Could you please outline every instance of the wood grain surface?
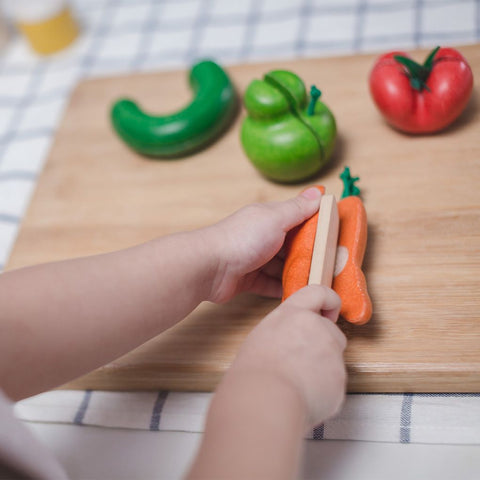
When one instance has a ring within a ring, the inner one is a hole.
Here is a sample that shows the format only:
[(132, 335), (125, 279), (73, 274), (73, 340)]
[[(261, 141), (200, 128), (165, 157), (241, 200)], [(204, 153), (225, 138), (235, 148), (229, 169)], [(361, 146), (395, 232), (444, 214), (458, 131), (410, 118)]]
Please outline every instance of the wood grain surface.
[[(369, 324), (359, 327), (338, 322), (350, 340), (345, 355), (349, 376), (349, 392), (480, 392), (480, 120), (479, 105), (480, 45), (460, 48), (473, 67), (475, 79), (474, 93), (469, 105), (455, 124), (440, 134), (419, 137), (401, 134), (387, 126), (377, 112), (368, 94), (367, 78), (375, 56), (312, 59), (234, 66), (228, 69), (240, 93), (251, 80), (274, 68), (292, 69), (309, 85), (314, 83), (324, 92), (322, 97), (336, 115), (339, 137), (332, 163), (313, 182), (325, 184), (328, 192), (340, 197), (342, 186), (338, 177), (344, 166), (350, 166), (353, 175), (358, 175), (368, 218), (368, 243), (364, 266), (375, 312)], [(287, 186), (274, 184), (259, 175), (242, 153), (238, 133), (243, 111), (232, 128), (219, 141), (194, 156), (172, 161), (149, 161), (128, 150), (111, 131), (108, 114), (111, 103), (119, 96), (132, 96), (153, 112), (168, 112), (183, 106), (190, 98), (185, 71), (174, 71), (89, 80), (79, 84), (72, 96), (8, 263), (10, 269), (30, 264), (110, 251), (143, 242), (156, 236), (210, 224), (250, 202), (288, 199), (306, 185)], [(244, 294), (225, 305), (203, 304), (180, 324), (110, 364), (65, 386), (69, 388), (212, 390), (230, 364), (245, 335), (279, 302)], [(413, 54), (423, 61), (425, 50)]]

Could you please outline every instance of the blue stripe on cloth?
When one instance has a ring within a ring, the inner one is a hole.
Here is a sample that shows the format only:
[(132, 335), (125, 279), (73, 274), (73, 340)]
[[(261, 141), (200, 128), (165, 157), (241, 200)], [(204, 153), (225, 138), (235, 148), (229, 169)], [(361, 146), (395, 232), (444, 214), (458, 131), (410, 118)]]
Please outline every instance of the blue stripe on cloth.
[(0, 213), (0, 222), (3, 222), (12, 224), (16, 224), (20, 223), (21, 219), (20, 217), (8, 214), (4, 214)]
[(413, 393), (405, 393), (403, 399), (401, 410), (400, 419), (400, 443), (410, 443), (410, 436), (411, 416), (413, 397)]
[(313, 429), (313, 439), (316, 440), (323, 440), (324, 438), (324, 424), (321, 424)]
[(246, 25), (244, 38), (242, 40), (242, 46), (239, 53), (239, 58), (246, 58), (250, 55), (253, 48), (253, 42), (256, 30), (261, 17), (261, 12), (262, 0), (253, 0), (250, 5), (249, 11), (245, 21), (245, 25)]
[[(39, 105), (44, 103), (48, 103), (65, 97), (68, 93), (70, 87), (63, 87), (63, 89), (57, 89), (48, 92), (37, 95), (35, 101), (35, 105)], [(12, 98), (8, 95), (6, 96), (2, 94), (0, 97), (0, 108), (15, 108), (19, 105), (21, 106), (24, 98)], [(22, 72), (23, 75), (29, 75), (28, 73)], [(4, 74), (2, 71), (2, 77)]]
[(363, 36), (365, 20), (366, 4), (366, 0), (360, 0), (358, 3), (356, 12), (355, 17), (355, 22), (353, 44), (353, 51), (358, 52), (361, 50), (363, 41)]
[(199, 13), (196, 17), (191, 30), (190, 44), (188, 49), (186, 53), (186, 61), (193, 62), (197, 60), (199, 50), (199, 46), (204, 34), (206, 26), (209, 22), (210, 12), (211, 8), (210, 7), (211, 0), (200, 0), (200, 9)]
[(114, 16), (115, 8), (119, 6), (115, 0), (108, 0), (103, 4), (103, 8), (100, 19), (91, 36), (93, 39), (89, 48), (84, 55), (80, 62), (81, 70), (80, 78), (89, 74), (92, 66), (96, 63), (97, 55), (100, 51), (111, 30), (112, 24), (111, 19)]
[(149, 14), (141, 29), (142, 34), (137, 51), (131, 62), (132, 69), (137, 69), (146, 62), (148, 55), (149, 48), (151, 44), (154, 32), (159, 30), (160, 27), (157, 21), (160, 16), (160, 11), (161, 5), (156, 3), (149, 4), (150, 10)]
[[(300, 55), (307, 49), (315, 49), (320, 52), (326, 53), (340, 49), (347, 51), (352, 48), (352, 39), (345, 40), (327, 40), (323, 41), (315, 40), (303, 40), (297, 41), (294, 46), (296, 53)], [(426, 33), (422, 34), (422, 40), (427, 41), (433, 45), (438, 43), (439, 38), (454, 40), (458, 39), (462, 40), (466, 33), (462, 31), (456, 32), (444, 32)], [(368, 39), (369, 45), (374, 44), (382, 45), (386, 41), (393, 40), (400, 44), (404, 44), (409, 42), (411, 38), (411, 34), (394, 34), (390, 35), (384, 35), (370, 36)], [(283, 49), (287, 49), (291, 46), (291, 42), (288, 41), (284, 42), (279, 42), (274, 45), (261, 45), (255, 47), (255, 53), (264, 56), (277, 53)], [(156, 62), (172, 60), (183, 56), (185, 52), (181, 49), (171, 49), (149, 56), (149, 61)], [(208, 48), (208, 57), (225, 56), (236, 56), (238, 49), (237, 47), (219, 47)], [(125, 61), (120, 58), (114, 58), (102, 57), (102, 64), (112, 68), (117, 67), (123, 67)], [(238, 56), (242, 58), (246, 58), (250, 55), (252, 48), (245, 42)], [(31, 136), (43, 134), (41, 131), (34, 131), (19, 135)], [(133, 60), (139, 64), (145, 64), (145, 56)], [(356, 44), (358, 49), (362, 49), (363, 39), (359, 39)], [(253, 27), (248, 33), (252, 35)], [(186, 57), (192, 54), (187, 52)], [(0, 137), (0, 142), (5, 140)], [(477, 40), (480, 40), (480, 36), (477, 36)], [(353, 43), (357, 42), (354, 38)]]
[(416, 393), (415, 396), (420, 397), (444, 398), (453, 398), (457, 397), (468, 398), (473, 398), (480, 397), (480, 393)]
[(42, 81), (46, 68), (46, 64), (40, 63), (35, 66), (27, 84), (26, 91), (20, 102), (17, 105), (10, 120), (2, 139), (2, 143), (0, 146), (0, 164), (1, 164), (6, 147), (18, 134), (17, 126), (18, 126), (29, 106), (35, 102), (37, 90), (39, 85)]
[(51, 137), (55, 133), (55, 129), (45, 128), (39, 128), (37, 129), (28, 130), (23, 132), (13, 131), (6, 134), (0, 138), (0, 146), (8, 144), (14, 140), (18, 142), (19, 141), (33, 139), (40, 137)]
[(422, 33), (421, 29), (423, 13), (423, 0), (415, 0), (414, 27), (414, 43), (415, 47), (419, 47), (421, 43), (422, 39)]
[(80, 405), (76, 413), (74, 418), (73, 423), (77, 425), (82, 425), (87, 409), (89, 405), (92, 394), (92, 390), (86, 390), (84, 394), (84, 396)]
[(37, 176), (37, 174), (32, 172), (16, 170), (13, 170), (13, 171), (0, 173), (0, 182), (4, 181), (17, 180), (27, 180), (31, 181), (36, 180)]
[(168, 391), (160, 391), (155, 402), (152, 413), (149, 429), (152, 431), (158, 431), (159, 429), (162, 410), (166, 399), (168, 395)]
[(305, 35), (307, 31), (309, 25), (309, 21), (312, 14), (312, 9), (311, 0), (304, 0), (300, 8), (300, 19), (297, 38), (295, 42), (295, 51), (299, 56), (305, 49)]
[[(320, 41), (299, 39), (295, 42), (294, 47), (297, 54), (302, 54), (306, 48), (315, 48), (326, 53), (337, 48), (348, 49), (352, 47), (352, 40), (336, 40)], [(452, 41), (464, 41), (466, 30), (453, 31), (423, 32), (418, 32), (413, 34), (415, 45), (419, 46), (420, 39), (434, 44), (438, 43), (440, 39)], [(386, 41), (394, 41), (400, 44), (409, 42), (412, 34), (393, 34), (391, 35), (377, 35), (368, 37), (369, 45), (376, 44), (381, 45)], [(148, 59), (154, 61), (153, 63), (163, 60), (167, 61), (184, 55), (183, 49), (171, 49), (153, 55)], [(61, 91), (50, 92), (35, 99), (35, 105), (64, 98), (69, 92), (69, 87)], [(256, 46), (254, 51), (258, 54), (266, 55), (291, 46), (291, 41), (270, 46)], [(221, 54), (225, 56), (233, 56), (238, 52), (238, 48), (220, 46), (216, 49), (209, 49), (209, 55)], [(111, 66), (124, 66), (124, 59), (116, 57), (102, 57), (102, 63)], [(0, 107), (15, 108), (24, 100), (10, 100), (0, 97)], [(242, 44), (240, 56), (244, 58), (248, 57), (251, 49), (250, 43), (246, 40)], [(146, 55), (142, 54), (132, 60), (136, 67), (144, 64)], [(246, 38), (252, 38), (252, 33), (256, 25), (247, 21)], [(480, 40), (480, 27), (476, 27), (471, 32), (473, 40)], [(19, 135), (31, 136), (43, 134), (40, 130), (32, 132), (19, 133)], [(364, 38), (354, 38), (353, 42), (361, 49)], [(0, 142), (10, 142), (11, 138), (2, 137)], [(88, 55), (87, 61), (95, 61), (92, 55)], [(162, 23), (161, 29), (165, 30)], [(480, 18), (477, 23), (480, 25)], [(17, 73), (24, 70), (20, 69)], [(415, 26), (414, 30), (419, 28)]]
[(470, 30), (460, 30), (448, 32), (444, 31), (438, 32), (422, 32), (421, 38), (424, 46), (426, 42), (443, 43), (445, 46), (445, 42), (450, 41), (455, 41), (460, 40), (462, 43), (467, 41), (466, 36), (471, 34), (469, 41), (474, 39), (478, 40), (479, 38), (474, 31)]
[(476, 0), (475, 2), (476, 12), (476, 39), (478, 40), (480, 37), (480, 0)]

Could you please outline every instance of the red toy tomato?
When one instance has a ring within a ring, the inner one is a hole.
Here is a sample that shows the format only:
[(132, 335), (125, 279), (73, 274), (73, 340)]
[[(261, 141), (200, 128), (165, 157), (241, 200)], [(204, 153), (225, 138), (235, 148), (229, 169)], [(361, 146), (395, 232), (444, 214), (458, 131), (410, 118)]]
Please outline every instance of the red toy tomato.
[(473, 86), (473, 77), (472, 70), (463, 56), (456, 49), (436, 47), (429, 55), (423, 65), (418, 64), (403, 52), (393, 52), (385, 54), (378, 59), (371, 72), (369, 81), (371, 94), (378, 108), (390, 124), (400, 130), (410, 133), (430, 133), (443, 129), (455, 120), (467, 105)]

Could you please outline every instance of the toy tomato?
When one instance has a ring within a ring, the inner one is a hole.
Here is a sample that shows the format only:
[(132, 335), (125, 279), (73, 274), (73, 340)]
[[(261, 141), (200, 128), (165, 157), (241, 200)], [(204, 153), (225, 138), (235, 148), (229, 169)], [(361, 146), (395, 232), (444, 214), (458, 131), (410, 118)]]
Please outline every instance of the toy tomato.
[(443, 129), (454, 121), (467, 105), (473, 86), (473, 77), (472, 70), (463, 56), (456, 49), (436, 47), (429, 55), (422, 66), (402, 52), (393, 52), (385, 54), (378, 59), (371, 72), (369, 81), (371, 94), (378, 108), (389, 123), (398, 129), (410, 133), (430, 133)]

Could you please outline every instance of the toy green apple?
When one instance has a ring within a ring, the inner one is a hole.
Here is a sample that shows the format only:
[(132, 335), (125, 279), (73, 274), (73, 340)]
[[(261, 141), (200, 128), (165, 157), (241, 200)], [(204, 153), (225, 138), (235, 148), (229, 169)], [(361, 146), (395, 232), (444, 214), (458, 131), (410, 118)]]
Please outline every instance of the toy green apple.
[(256, 168), (266, 177), (279, 182), (291, 183), (305, 180), (318, 172), (330, 159), (334, 146), (336, 135), (336, 123), (333, 115), (326, 105), (318, 100), (321, 92), (313, 86), (311, 90), (311, 97), (309, 102), (303, 81), (293, 72), (277, 69), (266, 74), (262, 80), (252, 80), (245, 93), (244, 102), (248, 114), (242, 123), (241, 140), (245, 153)]

